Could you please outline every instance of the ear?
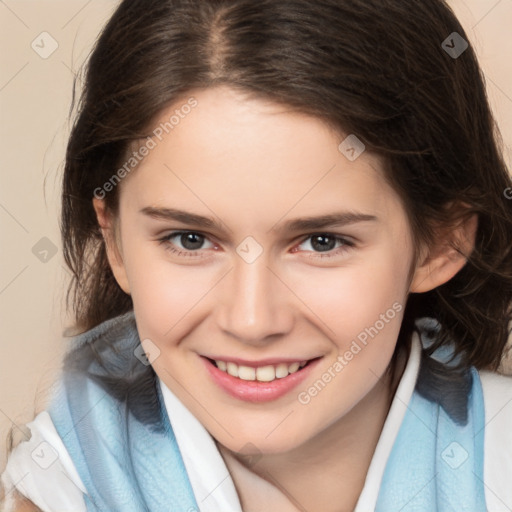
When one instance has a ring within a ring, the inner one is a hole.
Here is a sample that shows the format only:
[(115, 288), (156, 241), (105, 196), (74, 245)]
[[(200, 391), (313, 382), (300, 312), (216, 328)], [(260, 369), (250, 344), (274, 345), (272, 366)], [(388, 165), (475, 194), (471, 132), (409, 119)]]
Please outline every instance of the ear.
[[(416, 269), (409, 290), (412, 293), (421, 293), (429, 291), (447, 282), (461, 270), (467, 262), (467, 258), (474, 248), (478, 223), (478, 216), (474, 214), (460, 223), (441, 239), (435, 248), (420, 258), (421, 263)], [(456, 246), (460, 251), (455, 250)]]
[(120, 287), (125, 293), (129, 294), (130, 290), (126, 271), (123, 260), (121, 245), (118, 239), (114, 220), (112, 215), (106, 207), (104, 199), (93, 198), (93, 205), (96, 215), (104, 240), (108, 261), (115, 278)]

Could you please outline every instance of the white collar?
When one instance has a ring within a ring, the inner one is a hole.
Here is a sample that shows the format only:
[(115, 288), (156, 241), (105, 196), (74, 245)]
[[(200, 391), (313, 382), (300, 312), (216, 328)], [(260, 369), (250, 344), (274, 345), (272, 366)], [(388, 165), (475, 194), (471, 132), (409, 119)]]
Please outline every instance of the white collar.
[[(185, 466), (200, 512), (242, 512), (239, 498), (227, 467), (212, 437), (205, 428), (162, 381), (158, 378), (167, 412), (182, 455)], [(415, 387), (419, 369), (422, 348), (418, 333), (414, 330), (411, 341), (411, 349), (405, 369), (398, 386), (368, 470), (364, 486), (354, 512), (366, 512), (375, 508), (382, 478), (386, 464)]]

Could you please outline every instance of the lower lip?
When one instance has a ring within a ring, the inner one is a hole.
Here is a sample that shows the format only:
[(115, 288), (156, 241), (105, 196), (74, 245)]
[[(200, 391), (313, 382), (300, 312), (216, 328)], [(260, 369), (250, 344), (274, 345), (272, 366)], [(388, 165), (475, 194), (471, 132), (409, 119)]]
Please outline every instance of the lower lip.
[(247, 381), (234, 377), (219, 369), (207, 359), (201, 356), (207, 370), (215, 383), (228, 394), (235, 398), (249, 402), (266, 402), (278, 399), (288, 393), (306, 379), (321, 358), (315, 359), (298, 371), (283, 378), (276, 379), (270, 382), (252, 381)]

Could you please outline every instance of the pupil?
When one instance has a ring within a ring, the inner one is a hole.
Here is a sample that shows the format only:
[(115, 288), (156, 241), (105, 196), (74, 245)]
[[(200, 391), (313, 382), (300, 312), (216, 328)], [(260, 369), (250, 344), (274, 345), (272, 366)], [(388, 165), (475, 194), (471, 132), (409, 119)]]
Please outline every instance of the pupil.
[[(312, 246), (317, 250), (321, 252), (329, 251), (333, 249), (335, 244), (335, 240), (331, 237), (326, 235), (317, 235), (312, 238)], [(181, 235), (181, 242), (184, 247), (189, 250), (199, 249), (203, 242), (203, 236), (193, 233), (185, 233)]]
[(335, 242), (334, 238), (324, 235), (319, 235), (312, 238), (312, 245), (314, 249), (323, 252), (328, 251), (334, 249)]
[(197, 249), (201, 247), (203, 240), (203, 236), (193, 233), (185, 233), (181, 235), (181, 243), (186, 249), (191, 250)]

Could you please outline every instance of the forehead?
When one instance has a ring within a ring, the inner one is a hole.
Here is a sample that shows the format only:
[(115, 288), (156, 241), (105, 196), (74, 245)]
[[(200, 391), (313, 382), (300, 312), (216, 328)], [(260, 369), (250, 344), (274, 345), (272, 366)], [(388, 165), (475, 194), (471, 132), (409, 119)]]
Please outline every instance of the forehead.
[(398, 198), (384, 178), (381, 159), (365, 151), (353, 162), (338, 147), (349, 134), (337, 133), (320, 119), (292, 111), (288, 107), (268, 101), (248, 98), (238, 91), (223, 86), (210, 89), (193, 91), (159, 114), (152, 128), (154, 145), (134, 171), (122, 183), (123, 193), (142, 206), (181, 206), (192, 205), (207, 213), (209, 208), (238, 216), (251, 213), (269, 211), (270, 217), (281, 217), (293, 209), (309, 214), (322, 214), (330, 209), (359, 210), (363, 209), (382, 214), (401, 207)]

